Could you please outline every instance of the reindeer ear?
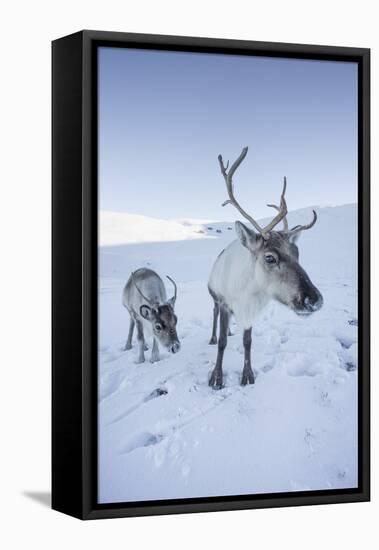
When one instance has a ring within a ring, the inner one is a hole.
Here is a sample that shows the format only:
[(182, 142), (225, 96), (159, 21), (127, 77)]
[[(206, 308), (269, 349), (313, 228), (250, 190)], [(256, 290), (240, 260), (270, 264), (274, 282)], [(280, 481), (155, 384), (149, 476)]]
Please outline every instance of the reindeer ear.
[(152, 311), (150, 307), (146, 305), (142, 305), (140, 308), (140, 313), (143, 318), (147, 320), (150, 320), (152, 315)]
[(242, 245), (253, 252), (256, 249), (258, 234), (251, 229), (246, 226), (242, 223), (236, 220), (235, 225), (235, 229), (238, 237)]
[(167, 301), (167, 302), (174, 310), (176, 299), (176, 297), (174, 296), (172, 297), (168, 300)]
[(289, 237), (289, 242), (296, 245), (300, 237), (301, 233), (301, 231)]

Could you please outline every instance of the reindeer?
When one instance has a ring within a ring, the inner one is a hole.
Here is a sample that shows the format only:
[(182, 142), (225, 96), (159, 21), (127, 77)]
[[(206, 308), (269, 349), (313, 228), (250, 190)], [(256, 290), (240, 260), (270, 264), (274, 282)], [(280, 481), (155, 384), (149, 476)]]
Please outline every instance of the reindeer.
[(177, 353), (180, 349), (180, 343), (176, 332), (177, 319), (174, 310), (177, 294), (177, 286), (174, 280), (167, 276), (174, 286), (174, 296), (167, 301), (166, 291), (163, 281), (157, 273), (147, 268), (142, 268), (132, 273), (123, 291), (123, 304), (127, 309), (130, 315), (130, 325), (125, 350), (131, 350), (134, 327), (137, 326), (137, 339), (139, 347), (139, 355), (137, 363), (143, 363), (145, 359), (144, 352), (148, 349), (145, 342), (145, 330), (153, 335), (153, 343), (151, 357), (152, 364), (160, 360), (158, 343), (173, 353)]
[[(235, 221), (235, 228), (238, 238), (229, 244), (218, 256), (211, 271), (208, 286), (209, 292), (214, 301), (213, 328), (210, 344), (217, 344), (217, 326), (219, 317), (219, 337), (216, 363), (209, 380), (209, 385), (215, 389), (220, 389), (223, 385), (222, 363), (229, 329), (229, 321), (232, 314), (243, 330), (244, 362), (241, 381), (241, 385), (254, 384), (255, 380), (251, 365), (252, 323), (270, 300), (276, 300), (289, 308), (299, 315), (306, 316), (320, 309), (323, 303), (322, 295), (311, 281), (308, 275), (299, 263), (299, 252), (296, 243), (301, 232), (314, 226), (318, 216), (313, 210), (313, 220), (307, 225), (298, 225), (289, 230), (287, 219), (287, 206), (285, 198), (286, 182), (285, 177), (279, 206), (268, 204), (279, 212), (265, 227), (261, 227), (239, 204), (234, 195), (233, 176), (247, 154), (248, 148), (246, 146), (228, 171), (229, 161), (225, 167), (221, 154), (218, 159), (229, 197), (222, 205), (232, 204), (244, 218), (250, 222), (254, 229), (248, 227), (239, 221)], [(282, 230), (273, 230), (282, 221), (284, 226)]]

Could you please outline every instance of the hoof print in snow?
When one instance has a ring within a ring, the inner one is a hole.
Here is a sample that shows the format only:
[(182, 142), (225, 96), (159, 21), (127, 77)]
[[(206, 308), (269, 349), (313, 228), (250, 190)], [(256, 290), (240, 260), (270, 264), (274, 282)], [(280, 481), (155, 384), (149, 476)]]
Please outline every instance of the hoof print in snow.
[(345, 369), (350, 372), (351, 371), (355, 371), (356, 369), (356, 365), (354, 363), (350, 362), (346, 362), (345, 365)]
[(345, 340), (339, 339), (337, 339), (339, 343), (343, 349), (349, 349), (351, 347), (352, 343), (353, 342)]
[(164, 436), (160, 434), (153, 434), (149, 432), (142, 432), (144, 433), (137, 434), (128, 441), (120, 451), (121, 454), (127, 454), (139, 448), (153, 446), (161, 442)]
[(348, 324), (354, 326), (358, 326), (358, 320), (356, 319), (352, 319), (348, 321)]
[(164, 388), (157, 388), (151, 392), (145, 399), (144, 401), (146, 402), (151, 400), (152, 399), (168, 394), (168, 391)]
[(262, 371), (265, 373), (266, 373), (270, 371), (274, 368), (272, 364), (266, 364), (262, 367)]

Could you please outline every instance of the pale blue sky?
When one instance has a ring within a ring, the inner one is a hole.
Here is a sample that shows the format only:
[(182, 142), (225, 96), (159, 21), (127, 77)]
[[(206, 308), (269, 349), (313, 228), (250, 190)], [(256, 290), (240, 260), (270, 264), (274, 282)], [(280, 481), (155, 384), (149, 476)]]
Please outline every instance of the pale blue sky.
[(287, 203), (290, 210), (312, 205), (334, 205), (357, 202), (357, 64), (353, 63), (141, 50), (101, 47), (99, 51), (99, 207), (104, 210), (142, 214), (162, 218), (196, 217), (217, 220), (232, 220), (238, 216), (232, 206), (220, 206), (227, 196), (217, 159), (219, 153), (233, 162), (245, 145), (249, 145), (249, 153), (234, 177), (236, 195), (247, 210), (259, 219), (272, 213), (265, 205), (279, 200), (283, 177), (287, 176)]

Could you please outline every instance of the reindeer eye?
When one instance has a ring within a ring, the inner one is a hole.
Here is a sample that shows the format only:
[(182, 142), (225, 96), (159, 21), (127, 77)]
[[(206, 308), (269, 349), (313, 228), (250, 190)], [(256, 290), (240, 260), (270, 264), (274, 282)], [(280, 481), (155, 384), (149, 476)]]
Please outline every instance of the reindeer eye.
[(275, 257), (271, 254), (267, 254), (266, 256), (265, 254), (265, 259), (266, 263), (270, 264), (274, 264), (278, 262), (277, 261)]
[(155, 328), (157, 331), (161, 331), (162, 329), (162, 324), (161, 326), (158, 322), (155, 326)]

